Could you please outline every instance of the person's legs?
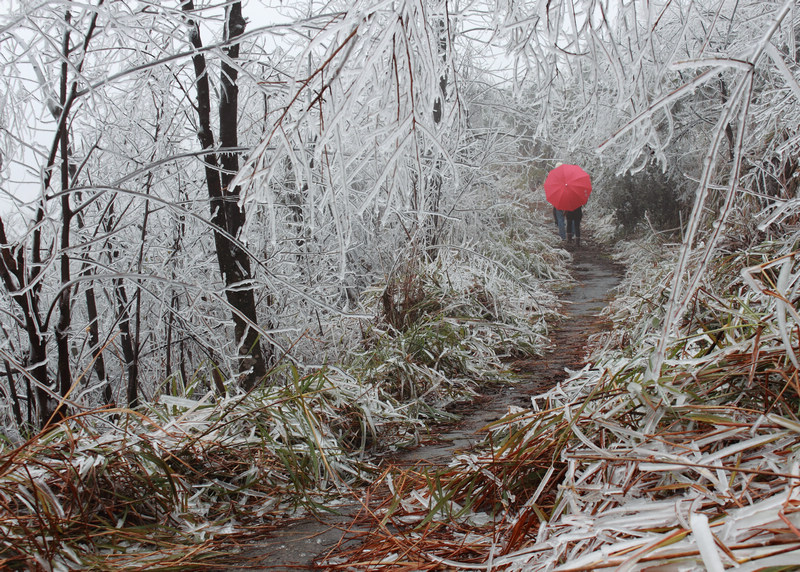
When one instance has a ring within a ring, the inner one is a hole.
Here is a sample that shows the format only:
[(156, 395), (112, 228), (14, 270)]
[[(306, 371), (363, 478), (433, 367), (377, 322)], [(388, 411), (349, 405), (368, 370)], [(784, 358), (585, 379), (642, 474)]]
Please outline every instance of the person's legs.
[(560, 210), (556, 210), (554, 211), (559, 234), (563, 241), (566, 237), (565, 222), (565, 218), (564, 211)]
[(574, 231), (574, 220), (568, 211), (565, 215), (566, 225), (566, 238), (568, 242), (571, 242), (573, 237)]

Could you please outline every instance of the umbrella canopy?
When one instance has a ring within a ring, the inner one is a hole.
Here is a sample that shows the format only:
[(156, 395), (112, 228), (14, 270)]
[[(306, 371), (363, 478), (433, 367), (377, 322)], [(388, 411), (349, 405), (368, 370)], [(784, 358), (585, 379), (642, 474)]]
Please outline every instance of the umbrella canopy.
[(546, 178), (544, 185), (547, 201), (559, 210), (571, 211), (586, 204), (592, 189), (590, 177), (580, 166), (568, 164), (562, 164), (551, 170)]

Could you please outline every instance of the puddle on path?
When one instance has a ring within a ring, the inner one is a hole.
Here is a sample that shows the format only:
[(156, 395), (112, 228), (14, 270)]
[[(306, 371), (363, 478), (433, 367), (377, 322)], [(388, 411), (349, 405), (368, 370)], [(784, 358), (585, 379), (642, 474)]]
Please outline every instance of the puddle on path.
[[(553, 349), (545, 357), (515, 362), (511, 365), (523, 379), (517, 384), (504, 386), (495, 394), (484, 396), (457, 412), (463, 416), (462, 420), (451, 426), (439, 427), (420, 447), (392, 455), (391, 463), (395, 465), (411, 465), (418, 463), (446, 465), (456, 452), (465, 450), (482, 440), (480, 429), (505, 415), (510, 405), (528, 406), (532, 397), (565, 378), (565, 369), (576, 370), (584, 366), (589, 336), (602, 331), (606, 325), (597, 315), (606, 305), (614, 288), (620, 282), (622, 271), (600, 250), (591, 246), (571, 249), (573, 259), (571, 270), (577, 284), (562, 296), (567, 319), (555, 326), (552, 332)], [(335, 548), (346, 548), (352, 535), (346, 533), (367, 501), (361, 499), (339, 507), (340, 514), (326, 516), (321, 520), (311, 517), (289, 520), (285, 526), (247, 549), (247, 565), (240, 560), (225, 570), (321, 570), (313, 564)]]

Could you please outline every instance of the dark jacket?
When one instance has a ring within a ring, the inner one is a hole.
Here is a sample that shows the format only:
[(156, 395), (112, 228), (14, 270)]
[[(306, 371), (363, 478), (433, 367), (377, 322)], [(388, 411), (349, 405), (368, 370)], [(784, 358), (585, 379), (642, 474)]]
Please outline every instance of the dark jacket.
[(571, 221), (580, 222), (582, 219), (582, 207), (578, 207), (577, 209), (570, 211), (566, 211), (565, 214), (567, 221)]

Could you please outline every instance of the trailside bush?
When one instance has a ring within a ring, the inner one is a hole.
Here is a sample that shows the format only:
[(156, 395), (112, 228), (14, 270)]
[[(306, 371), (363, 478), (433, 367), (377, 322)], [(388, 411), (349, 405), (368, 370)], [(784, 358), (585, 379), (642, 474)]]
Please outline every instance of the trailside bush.
[(667, 172), (663, 172), (655, 163), (649, 162), (643, 169), (635, 173), (628, 171), (609, 186), (609, 196), (611, 208), (618, 223), (627, 235), (643, 224), (649, 224), (656, 230), (677, 229), (681, 223), (681, 216), (685, 209), (680, 186)]

